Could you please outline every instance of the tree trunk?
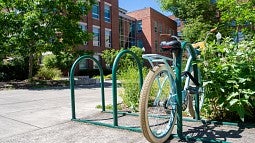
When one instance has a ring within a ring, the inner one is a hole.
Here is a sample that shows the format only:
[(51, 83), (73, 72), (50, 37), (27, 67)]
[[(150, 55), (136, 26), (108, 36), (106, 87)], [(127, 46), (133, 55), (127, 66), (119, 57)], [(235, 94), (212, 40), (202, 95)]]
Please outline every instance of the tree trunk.
[(33, 62), (34, 58), (32, 53), (30, 53), (29, 56), (29, 72), (28, 79), (31, 80), (33, 76)]

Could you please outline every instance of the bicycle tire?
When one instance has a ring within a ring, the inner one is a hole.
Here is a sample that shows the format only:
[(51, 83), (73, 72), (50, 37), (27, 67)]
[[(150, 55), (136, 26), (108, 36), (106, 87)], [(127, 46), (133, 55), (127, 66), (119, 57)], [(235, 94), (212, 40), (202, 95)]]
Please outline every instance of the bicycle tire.
[(176, 105), (176, 86), (174, 80), (174, 76), (167, 69), (165, 65), (158, 65), (153, 68), (148, 74), (145, 79), (143, 85), (140, 95), (140, 102), (139, 106), (140, 116), (140, 123), (143, 134), (147, 140), (153, 143), (162, 143), (166, 141), (170, 136), (172, 132), (174, 125), (176, 121)]
[[(204, 88), (203, 86), (201, 73), (199, 69), (195, 63), (193, 58), (191, 58), (191, 55), (195, 56), (195, 50), (194, 48), (190, 46), (186, 46), (183, 51), (182, 62), (183, 65), (185, 65), (184, 69), (181, 70), (183, 71), (187, 71), (192, 74), (193, 77), (197, 77), (197, 80), (200, 85), (199, 86), (194, 84), (190, 77), (183, 77), (183, 93), (186, 94), (184, 101), (186, 101), (186, 109), (188, 106), (188, 111), (193, 118), (195, 118), (195, 99), (194, 97), (195, 93), (192, 93), (191, 89), (193, 88), (197, 90), (196, 94), (199, 94), (199, 113), (201, 110), (203, 105), (204, 99)], [(196, 73), (198, 75), (193, 75)], [(197, 88), (199, 89), (196, 89)]]

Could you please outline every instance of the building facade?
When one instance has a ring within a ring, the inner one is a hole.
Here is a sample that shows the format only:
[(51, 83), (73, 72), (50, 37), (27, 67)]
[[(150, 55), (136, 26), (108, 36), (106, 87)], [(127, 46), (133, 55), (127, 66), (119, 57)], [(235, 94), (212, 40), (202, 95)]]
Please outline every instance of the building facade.
[[(103, 66), (104, 64), (101, 57), (102, 51), (103, 51), (110, 48), (119, 49), (119, 24), (118, 26), (119, 20), (119, 14), (118, 16), (119, 11), (118, 0), (97, 0), (95, 4), (93, 6), (91, 12), (88, 13), (88, 15), (84, 16), (80, 22), (79, 23), (80, 27), (84, 30), (88, 31), (89, 33), (93, 33), (93, 39), (85, 43), (80, 47), (82, 50), (89, 51), (93, 51), (94, 53), (94, 58), (96, 58)], [(80, 61), (79, 68), (80, 70), (92, 68), (97, 68), (96, 64), (93, 62), (89, 60), (85, 60), (81, 62)]]
[(135, 18), (137, 22), (136, 31), (136, 45), (141, 48), (144, 48), (146, 54), (147, 53), (152, 53), (165, 54), (160, 48), (160, 43), (162, 39), (161, 40), (160, 34), (169, 34), (176, 35), (177, 33), (177, 25), (175, 21), (162, 14), (155, 10), (149, 7), (150, 8), (146, 8), (139, 10), (127, 13), (128, 16)]
[[(93, 5), (91, 12), (86, 16), (83, 17), (79, 24), (82, 29), (88, 31), (89, 33), (93, 33), (93, 39), (81, 45), (80, 49), (87, 51), (94, 51), (94, 56), (105, 68), (105, 64), (101, 57), (102, 51), (113, 48), (118, 50), (122, 48), (126, 49), (135, 46), (145, 49), (145, 53), (155, 53), (164, 54), (159, 47), (161, 39), (160, 38), (160, 34), (165, 33), (163, 34), (169, 33), (174, 35), (178, 34), (176, 28), (177, 26), (175, 21), (162, 14), (151, 8), (146, 8), (139, 10), (127, 13), (127, 11), (123, 9), (118, 7), (118, 0), (97, 0), (97, 3)], [(95, 68), (97, 68), (96, 64), (90, 60), (84, 60), (80, 62), (79, 67), (80, 70)]]

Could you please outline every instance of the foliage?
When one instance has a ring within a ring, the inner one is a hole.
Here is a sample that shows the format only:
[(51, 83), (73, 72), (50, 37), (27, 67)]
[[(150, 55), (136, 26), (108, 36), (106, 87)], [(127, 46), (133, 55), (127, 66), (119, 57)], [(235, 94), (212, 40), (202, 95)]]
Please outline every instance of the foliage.
[(203, 20), (203, 22), (211, 23), (211, 22), (213, 23), (218, 20), (216, 18), (215, 20), (216, 10), (216, 4), (208, 0), (207, 1), (203, 0), (158, 0), (158, 1), (161, 5), (161, 7), (165, 10), (170, 11), (177, 17), (184, 21), (185, 21), (190, 18), (194, 19), (199, 16), (201, 16)]
[(196, 42), (205, 40), (206, 35), (207, 33), (211, 28), (211, 26), (210, 25), (203, 22), (202, 23), (201, 17), (196, 17), (198, 18), (192, 19), (187, 20), (187, 23), (186, 23), (184, 28), (182, 29), (182, 33), (185, 40), (193, 43)]
[[(103, 52), (102, 57), (105, 61), (107, 65), (110, 65), (110, 68), (112, 66), (117, 55), (123, 50), (125, 49), (118, 50), (112, 49), (108, 50), (108, 49), (104, 51)], [(125, 70), (130, 66), (135, 66), (137, 65), (133, 58), (130, 54), (127, 54), (123, 56), (118, 64), (118, 67), (120, 71)], [(140, 63), (142, 63), (142, 52), (143, 52), (141, 48), (133, 46), (129, 50), (133, 52), (139, 59)]]
[(0, 33), (0, 46), (1, 44), (0, 53), (1, 53), (0, 58), (3, 57), (16, 55), (20, 55), (29, 57), (29, 77), (32, 78), (33, 60), (38, 55), (47, 51), (51, 51), (57, 55), (61, 52), (65, 52), (69, 53), (75, 51), (79, 45), (88, 40), (90, 35), (86, 32), (81, 30), (78, 25), (78, 23), (83, 15), (87, 14), (91, 7), (94, 1), (93, 0), (79, 1), (73, 1), (65, 0), (59, 1), (37, 0), (29, 0), (25, 1), (19, 0), (2, 0), (0, 3), (0, 20), (1, 26)]
[(255, 7), (254, 9), (255, 2), (254, 0), (250, 0), (245, 2), (243, 2), (239, 0), (217, 0), (217, 7), (219, 10), (221, 15), (221, 19), (222, 23), (228, 24), (227, 25), (228, 28), (234, 27), (238, 28), (242, 27), (243, 31), (245, 29), (249, 29), (249, 31), (254, 33), (254, 30), (252, 30), (252, 25), (254, 25), (255, 21)]
[(107, 66), (112, 67), (114, 60), (119, 52), (118, 50), (114, 49), (106, 49), (108, 50), (104, 50), (102, 53), (102, 57), (105, 61), (107, 65)]
[(57, 65), (56, 56), (53, 54), (48, 54), (50, 55), (45, 55), (42, 60), (43, 67), (44, 66), (48, 68), (53, 68)]
[[(123, 70), (118, 76), (121, 82), (121, 87), (122, 87), (124, 91), (120, 94), (120, 96), (123, 100), (123, 103), (129, 108), (134, 111), (136, 111), (138, 110), (139, 100), (140, 91), (139, 80), (138, 68), (136, 67), (130, 66), (125, 69), (127, 70)], [(148, 72), (148, 70), (144, 68), (143, 71), (143, 76), (145, 76)]]
[(86, 50), (88, 51), (78, 51), (74, 53), (62, 52), (57, 55), (52, 54), (46, 55), (43, 57), (42, 62), (43, 65), (48, 68), (57, 68), (61, 70), (62, 71), (68, 71), (71, 67), (75, 59), (80, 55), (89, 54), (87, 55), (92, 55), (95, 53), (92, 51)]
[(62, 75), (62, 73), (59, 69), (55, 68), (48, 68), (43, 66), (43, 67), (40, 68), (36, 75), (36, 78), (46, 80), (55, 80), (60, 79), (60, 78)]
[(230, 38), (226, 38), (223, 43), (219, 45), (214, 42), (209, 45), (203, 55), (204, 60), (201, 65), (203, 73), (203, 77), (206, 81), (207, 85), (206, 92), (207, 102), (205, 105), (205, 110), (208, 117), (228, 120), (237, 120), (238, 116), (242, 121), (250, 119), (255, 120), (255, 89), (254, 85), (255, 77), (255, 40), (251, 41), (245, 41), (241, 42), (238, 46), (233, 44)]
[(171, 11), (175, 16), (179, 18), (185, 23), (185, 27), (182, 30), (183, 37), (186, 41), (195, 42), (204, 40), (204, 39), (206, 32), (215, 27), (215, 24), (217, 24), (218, 20), (216, 16), (216, 3), (213, 3), (208, 0), (209, 1), (199, 0), (158, 0), (158, 1), (161, 5), (161, 7), (165, 10)]
[[(139, 77), (137, 65), (133, 58), (130, 54), (127, 54), (122, 56), (121, 59), (118, 64), (118, 77), (121, 82), (121, 85), (124, 91), (119, 95), (123, 98), (123, 103), (130, 108), (135, 111), (137, 110), (139, 97)], [(102, 57), (105, 61), (107, 64), (112, 66), (114, 61), (116, 57), (123, 49), (119, 50), (109, 49), (111, 50), (107, 50), (103, 51)], [(132, 46), (129, 50), (133, 52), (139, 59), (140, 63), (142, 63), (142, 52), (143, 52), (141, 48)], [(145, 68), (143, 71), (144, 76), (147, 70)]]
[(22, 80), (26, 79), (27, 74), (28, 75), (26, 70), (28, 66), (27, 59), (26, 57), (22, 57), (18, 56), (16, 57), (8, 58), (3, 60), (2, 64), (0, 64), (0, 81), (18, 80)]

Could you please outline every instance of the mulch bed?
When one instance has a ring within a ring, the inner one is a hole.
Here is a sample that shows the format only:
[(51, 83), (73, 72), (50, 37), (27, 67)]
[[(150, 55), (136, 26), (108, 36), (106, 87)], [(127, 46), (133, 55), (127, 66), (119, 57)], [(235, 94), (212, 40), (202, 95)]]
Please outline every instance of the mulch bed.
[(0, 90), (9, 89), (29, 89), (36, 88), (53, 87), (65, 87), (69, 86), (69, 81), (67, 80), (38, 80), (30, 81), (30, 82), (26, 80), (22, 81), (14, 81), (4, 82), (0, 82)]

